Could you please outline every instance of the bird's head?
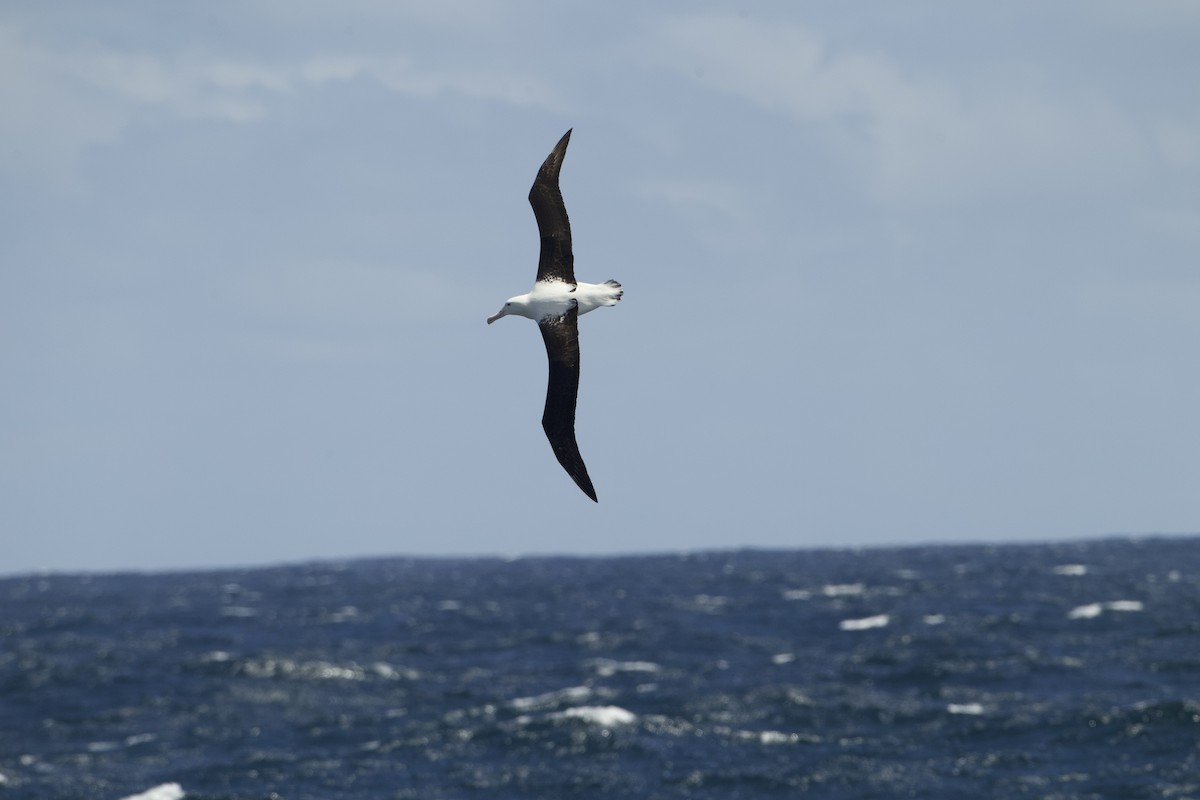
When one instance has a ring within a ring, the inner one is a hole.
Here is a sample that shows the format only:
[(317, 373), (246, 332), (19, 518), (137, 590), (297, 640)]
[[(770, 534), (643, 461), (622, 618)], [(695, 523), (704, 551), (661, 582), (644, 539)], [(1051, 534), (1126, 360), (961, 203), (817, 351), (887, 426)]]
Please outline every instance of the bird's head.
[(510, 298), (506, 301), (503, 307), (495, 314), (487, 318), (487, 323), (490, 324), (503, 317), (511, 315), (530, 316), (528, 309), (528, 295), (523, 295)]

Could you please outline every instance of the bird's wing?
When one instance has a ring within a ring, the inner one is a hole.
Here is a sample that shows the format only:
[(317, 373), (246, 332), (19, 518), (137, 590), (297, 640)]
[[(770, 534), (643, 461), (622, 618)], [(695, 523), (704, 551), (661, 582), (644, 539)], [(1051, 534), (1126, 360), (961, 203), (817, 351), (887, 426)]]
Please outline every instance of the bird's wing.
[(545, 433), (559, 462), (584, 493), (594, 501), (599, 502), (576, 442), (574, 424), (579, 381), (580, 355), (578, 336), (578, 308), (576, 303), (564, 315), (543, 318), (538, 324), (546, 347), (549, 365), (548, 387), (542, 423)]
[(541, 241), (537, 281), (559, 281), (575, 285), (570, 224), (559, 186), (559, 176), (572, 130), (568, 130), (556, 145), (539, 170), (529, 194), (529, 200), (537, 220)]

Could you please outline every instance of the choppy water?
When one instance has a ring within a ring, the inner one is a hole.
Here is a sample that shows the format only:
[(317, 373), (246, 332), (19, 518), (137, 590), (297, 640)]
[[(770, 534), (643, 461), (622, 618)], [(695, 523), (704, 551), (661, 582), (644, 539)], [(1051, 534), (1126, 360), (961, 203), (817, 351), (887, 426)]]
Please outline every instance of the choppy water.
[(0, 582), (0, 798), (286, 798), (896, 798), (1200, 798), (1200, 538), (1049, 545), (730, 553), (597, 559), (386, 560), (198, 573), (15, 577)]

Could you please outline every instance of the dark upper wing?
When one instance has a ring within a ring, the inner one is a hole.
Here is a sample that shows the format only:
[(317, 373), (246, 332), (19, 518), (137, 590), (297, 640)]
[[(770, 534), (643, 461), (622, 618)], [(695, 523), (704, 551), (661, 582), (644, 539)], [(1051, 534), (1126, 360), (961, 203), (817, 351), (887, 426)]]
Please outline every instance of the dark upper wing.
[(541, 244), (537, 276), (537, 281), (559, 281), (575, 284), (570, 224), (559, 187), (559, 176), (572, 130), (568, 130), (559, 141), (540, 168), (529, 195), (529, 200), (534, 212), (540, 232)]
[(542, 423), (547, 437), (560, 464), (589, 498), (598, 502), (596, 494), (577, 446), (574, 428), (579, 379), (580, 352), (578, 338), (577, 303), (565, 315), (545, 318), (538, 323), (545, 343), (549, 364), (549, 376), (546, 400)]

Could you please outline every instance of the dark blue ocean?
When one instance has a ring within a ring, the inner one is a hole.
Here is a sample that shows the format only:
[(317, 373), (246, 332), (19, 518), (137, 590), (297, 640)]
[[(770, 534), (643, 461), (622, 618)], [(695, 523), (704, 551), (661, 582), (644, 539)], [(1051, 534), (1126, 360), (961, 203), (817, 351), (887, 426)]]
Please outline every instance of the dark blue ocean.
[(632, 557), (453, 560), (383, 559), (251, 569), (151, 574), (43, 575), (0, 578), (0, 800), (71, 798), (284, 798), (970, 798), (1200, 798), (1200, 538), (1159, 538), (1060, 544), (770, 552), (750, 551)]

